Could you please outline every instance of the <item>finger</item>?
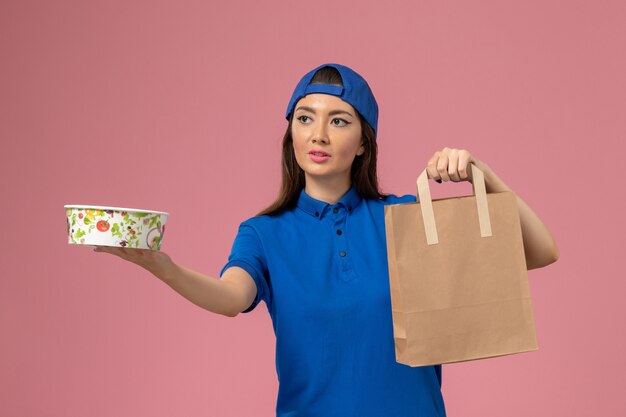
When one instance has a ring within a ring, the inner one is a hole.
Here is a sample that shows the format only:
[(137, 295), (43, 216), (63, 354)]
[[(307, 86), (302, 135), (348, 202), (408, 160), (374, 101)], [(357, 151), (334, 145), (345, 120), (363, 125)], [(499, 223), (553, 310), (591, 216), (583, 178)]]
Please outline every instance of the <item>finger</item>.
[(118, 248), (105, 246), (99, 246), (95, 248), (94, 251), (99, 252), (101, 252), (113, 254), (119, 254)]
[(428, 161), (426, 169), (428, 178), (433, 179), (440, 183), (442, 182), (441, 178), (437, 170), (437, 164), (439, 157), (439, 152), (436, 152), (430, 160)]
[(448, 155), (444, 153), (444, 154), (440, 155), (436, 167), (437, 171), (439, 174), (440, 178), (444, 181), (450, 181), (450, 178), (448, 174)]
[(448, 170), (447, 172), (450, 178), (454, 182), (459, 182), (460, 180), (458, 170), (458, 165), (459, 155), (457, 149), (452, 149), (449, 156)]
[(109, 254), (124, 258), (126, 257), (126, 252), (124, 248), (111, 247), (105, 246), (99, 246), (94, 249), (95, 252), (100, 252), (109, 253)]
[(142, 258), (142, 254), (139, 253), (139, 249), (122, 247), (120, 248), (115, 248), (114, 250), (118, 255), (119, 256), (125, 260), (136, 263)]
[(470, 167), (468, 166), (471, 158), (470, 152), (463, 150), (458, 153), (459, 155), (458, 170), (461, 180), (466, 180), (471, 182), (472, 180)]

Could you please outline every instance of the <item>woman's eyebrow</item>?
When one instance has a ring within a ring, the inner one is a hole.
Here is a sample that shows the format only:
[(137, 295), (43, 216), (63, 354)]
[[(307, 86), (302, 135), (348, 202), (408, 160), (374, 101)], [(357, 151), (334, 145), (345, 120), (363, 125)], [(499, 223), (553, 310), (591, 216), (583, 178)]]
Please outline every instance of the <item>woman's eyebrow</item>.
[[(347, 111), (341, 110), (333, 110), (329, 112), (329, 115), (344, 114), (346, 114), (354, 118), (353, 114)], [(300, 106), (294, 111), (303, 110), (308, 111), (314, 114), (317, 112), (313, 109), (313, 108), (305, 106)]]

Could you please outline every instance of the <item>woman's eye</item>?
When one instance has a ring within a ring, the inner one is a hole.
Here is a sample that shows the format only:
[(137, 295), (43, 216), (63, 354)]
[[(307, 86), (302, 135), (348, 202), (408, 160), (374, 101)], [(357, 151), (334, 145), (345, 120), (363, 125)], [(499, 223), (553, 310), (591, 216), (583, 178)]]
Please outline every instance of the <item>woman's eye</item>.
[(299, 116), (297, 119), (303, 123), (304, 123), (306, 122), (301, 119), (305, 118), (309, 119), (309, 117), (305, 115), (301, 115), (303, 116)]
[(333, 124), (335, 121), (339, 121), (343, 123), (344, 124), (334, 124), (337, 126), (345, 126), (349, 124), (348, 122), (344, 120), (339, 118), (335, 118), (334, 120), (333, 118)]

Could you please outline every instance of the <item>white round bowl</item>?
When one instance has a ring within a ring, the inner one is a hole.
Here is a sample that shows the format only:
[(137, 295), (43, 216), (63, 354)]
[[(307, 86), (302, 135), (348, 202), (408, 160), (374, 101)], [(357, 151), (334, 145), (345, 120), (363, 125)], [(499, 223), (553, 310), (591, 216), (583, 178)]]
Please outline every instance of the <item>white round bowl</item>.
[(88, 205), (65, 205), (67, 222), (68, 244), (120, 247), (144, 249), (159, 250), (161, 246), (167, 218), (170, 213), (148, 210)]

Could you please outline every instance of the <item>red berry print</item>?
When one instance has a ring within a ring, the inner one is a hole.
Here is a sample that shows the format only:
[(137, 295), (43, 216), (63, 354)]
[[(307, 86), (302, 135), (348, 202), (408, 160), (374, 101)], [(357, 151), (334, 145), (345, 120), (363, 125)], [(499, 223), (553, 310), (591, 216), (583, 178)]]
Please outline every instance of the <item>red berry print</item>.
[(102, 220), (98, 221), (96, 226), (99, 231), (101, 232), (105, 232), (109, 230), (110, 226), (110, 224), (105, 220)]

